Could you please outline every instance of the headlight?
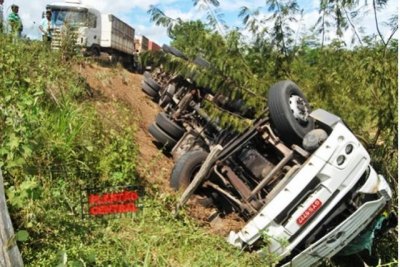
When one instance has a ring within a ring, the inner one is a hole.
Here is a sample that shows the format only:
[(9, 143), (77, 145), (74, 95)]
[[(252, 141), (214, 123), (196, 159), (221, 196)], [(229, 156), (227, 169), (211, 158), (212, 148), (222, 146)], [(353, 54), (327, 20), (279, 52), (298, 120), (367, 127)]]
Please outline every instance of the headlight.
[(346, 157), (344, 155), (340, 155), (337, 159), (337, 164), (340, 165), (338, 166), (343, 165), (344, 161), (345, 163)]
[(345, 153), (348, 155), (352, 152), (354, 148), (353, 145), (349, 144), (350, 145), (347, 145), (345, 149)]

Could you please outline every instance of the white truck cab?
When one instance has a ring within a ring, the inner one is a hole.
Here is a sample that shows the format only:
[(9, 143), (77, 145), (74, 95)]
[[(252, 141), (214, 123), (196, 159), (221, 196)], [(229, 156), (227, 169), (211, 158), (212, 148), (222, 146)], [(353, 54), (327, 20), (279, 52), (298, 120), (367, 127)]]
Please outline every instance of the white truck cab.
[(46, 9), (52, 11), (52, 15), (51, 22), (52, 26), (56, 29), (60, 29), (67, 24), (77, 29), (78, 38), (77, 39), (77, 44), (85, 47), (100, 46), (101, 36), (101, 13), (97, 10), (88, 6), (84, 5), (79, 1), (68, 0), (65, 2), (57, 2), (47, 5)]
[(53, 28), (52, 41), (52, 47), (56, 49), (60, 47), (63, 39), (63, 31), (67, 26), (71, 28), (75, 35), (76, 41), (76, 45), (95, 56), (99, 56), (101, 52), (107, 53), (114, 58), (127, 64), (133, 64), (133, 56), (135, 53), (134, 41), (135, 33), (135, 29), (112, 14), (103, 14), (98, 10), (92, 7), (82, 4), (80, 0), (67, 0), (64, 2), (57, 2), (46, 5), (46, 9), (52, 11), (51, 23)]
[(330, 258), (339, 253), (347, 253), (351, 255), (362, 251), (357, 249), (350, 251), (348, 244), (361, 247), (356, 239), (361, 234), (368, 234), (377, 221), (381, 219), (392, 198), (392, 192), (385, 178), (377, 173), (370, 164), (370, 156), (360, 142), (340, 118), (322, 109), (312, 111), (300, 89), (291, 81), (282, 81), (275, 84), (270, 88), (268, 98), (268, 111), (257, 119), (248, 129), (232, 138), (225, 144), (219, 143), (210, 149), (209, 153), (199, 150), (189, 151), (177, 160), (170, 179), (171, 186), (177, 190), (185, 189), (178, 205), (183, 205), (194, 192), (212, 201), (214, 207), (221, 216), (234, 212), (246, 222), (240, 231), (231, 231), (227, 239), (230, 244), (242, 249), (272, 253), (280, 257), (279, 264), (286, 266), (310, 266), (323, 259)]
[[(298, 245), (306, 239), (311, 241), (305, 245), (305, 249), (283, 266), (309, 266), (322, 259), (332, 257), (365, 229), (376, 217), (380, 215), (392, 196), (392, 192), (384, 177), (378, 175), (370, 164), (370, 156), (362, 145), (345, 125), (340, 118), (323, 110), (319, 109), (309, 114), (317, 121), (324, 124), (332, 129), (330, 135), (297, 171), (290, 177), (288, 182), (279, 191), (260, 211), (257, 215), (250, 220), (242, 230), (236, 233), (232, 231), (228, 238), (228, 242), (240, 248), (246, 245), (251, 245), (259, 239), (264, 232), (269, 238), (269, 252), (275, 253), (282, 258), (289, 256)], [(324, 230), (320, 230), (338, 217), (341, 213), (346, 214), (347, 218), (343, 217), (341, 222), (337, 225), (333, 225)], [(375, 196), (371, 201), (364, 201), (359, 198), (366, 194)], [(350, 209), (349, 203), (355, 204)], [(286, 214), (286, 218), (282, 218), (282, 214)], [(316, 187), (310, 185), (319, 183)]]

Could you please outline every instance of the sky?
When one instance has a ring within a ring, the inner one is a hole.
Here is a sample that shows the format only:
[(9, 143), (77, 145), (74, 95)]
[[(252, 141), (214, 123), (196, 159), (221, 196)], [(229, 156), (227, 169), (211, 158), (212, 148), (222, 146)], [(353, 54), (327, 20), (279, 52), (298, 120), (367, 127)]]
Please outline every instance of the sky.
[[(170, 40), (167, 35), (165, 28), (156, 25), (150, 21), (150, 17), (147, 12), (151, 4), (160, 8), (167, 15), (174, 18), (179, 17), (184, 20), (200, 19), (205, 17), (205, 11), (197, 7), (193, 7), (192, 1), (188, 0), (85, 0), (81, 0), (83, 4), (92, 6), (105, 13), (110, 13), (115, 15), (135, 28), (137, 35), (144, 35), (161, 45), (165, 43), (168, 44)], [(10, 10), (10, 6), (15, 3), (20, 7), (19, 12), (24, 25), (24, 33), (30, 37), (35, 39), (41, 37), (38, 28), (41, 20), (41, 15), (47, 4), (55, 2), (61, 2), (65, 0), (50, 1), (52, 0), (37, 0), (33, 1), (21, 0), (5, 0), (4, 5), (4, 12), (6, 17)], [(229, 27), (241, 27), (241, 20), (237, 17), (241, 6), (246, 6), (252, 9), (261, 6), (265, 6), (265, 0), (220, 0), (220, 10), (224, 15), (224, 19)], [(300, 0), (298, 2), (301, 9), (304, 9), (304, 16), (300, 23), (293, 26), (303, 30), (308, 29), (314, 25), (319, 16), (318, 14), (319, 0)], [(389, 28), (384, 26), (384, 22), (393, 14), (398, 11), (398, 5), (397, 0), (389, 0), (387, 7), (378, 13), (381, 29), (384, 35), (388, 37), (391, 34)], [(376, 33), (374, 18), (372, 10), (365, 7), (363, 2), (373, 2), (366, 0), (361, 2), (360, 6), (365, 13), (361, 20), (357, 22), (357, 25), (363, 25), (366, 33)], [(350, 31), (345, 33), (345, 39), (349, 41), (352, 35)]]

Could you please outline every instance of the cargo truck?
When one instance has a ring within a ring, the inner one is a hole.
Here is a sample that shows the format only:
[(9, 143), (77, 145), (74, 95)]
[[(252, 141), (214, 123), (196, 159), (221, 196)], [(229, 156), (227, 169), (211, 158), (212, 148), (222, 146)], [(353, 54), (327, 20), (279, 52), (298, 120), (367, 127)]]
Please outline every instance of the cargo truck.
[(135, 48), (138, 53), (144, 52), (148, 50), (149, 40), (147, 37), (142, 35), (143, 36), (136, 36), (135, 41)]
[(126, 67), (134, 67), (134, 57), (135, 49), (134, 45), (135, 29), (112, 14), (103, 14), (96, 9), (82, 4), (80, 0), (67, 0), (64, 2), (57, 2), (47, 5), (46, 9), (52, 11), (51, 23), (52, 27), (52, 49), (58, 49), (62, 45), (63, 39), (67, 28), (71, 29), (71, 31), (76, 39), (76, 45), (82, 49), (84, 53), (96, 56), (100, 56), (101, 53), (107, 53), (112, 61), (121, 61)]

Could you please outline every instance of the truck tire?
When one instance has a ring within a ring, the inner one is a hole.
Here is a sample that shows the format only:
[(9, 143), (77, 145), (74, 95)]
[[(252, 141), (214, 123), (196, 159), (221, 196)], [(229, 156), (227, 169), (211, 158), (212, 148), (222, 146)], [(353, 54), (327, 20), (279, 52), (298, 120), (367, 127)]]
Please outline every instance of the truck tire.
[(145, 82), (143, 80), (142, 85), (142, 90), (148, 95), (154, 99), (156, 99), (158, 96), (158, 92), (157, 92)]
[(157, 92), (160, 91), (161, 88), (159, 84), (151, 77), (144, 77), (144, 81), (150, 86), (151, 86), (153, 90)]
[(194, 61), (192, 62), (195, 64), (199, 66), (204, 68), (208, 68), (210, 67), (210, 63), (202, 58), (200, 57), (196, 57)]
[(96, 57), (100, 57), (101, 53), (100, 47), (94, 45), (90, 47), (88, 52), (90, 56)]
[(280, 138), (284, 141), (290, 144), (301, 144), (304, 136), (314, 128), (314, 120), (308, 115), (312, 112), (308, 102), (302, 92), (294, 82), (287, 80), (285, 81), (281, 81), (275, 84), (269, 89), (268, 98), (268, 106), (272, 123)]
[(199, 170), (201, 166), (207, 157), (208, 153), (202, 150), (193, 150), (195, 151), (190, 151), (184, 154), (177, 160), (170, 177), (170, 187), (177, 191), (181, 189), (187, 188), (191, 181)]
[(183, 135), (185, 133), (185, 129), (180, 126), (170, 119), (166, 113), (162, 112), (156, 116), (156, 123), (163, 131), (176, 140), (179, 140)]
[(156, 141), (160, 143), (166, 150), (170, 150), (175, 146), (177, 142), (174, 138), (170, 136), (161, 129), (154, 123), (148, 127), (149, 134), (150, 133), (156, 140)]
[(188, 58), (184, 53), (179, 50), (175, 48), (164, 44), (162, 47), (163, 51), (167, 53), (171, 54), (182, 59), (187, 60), (188, 60)]

